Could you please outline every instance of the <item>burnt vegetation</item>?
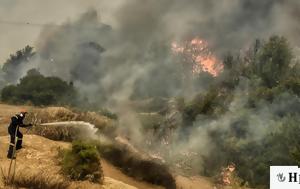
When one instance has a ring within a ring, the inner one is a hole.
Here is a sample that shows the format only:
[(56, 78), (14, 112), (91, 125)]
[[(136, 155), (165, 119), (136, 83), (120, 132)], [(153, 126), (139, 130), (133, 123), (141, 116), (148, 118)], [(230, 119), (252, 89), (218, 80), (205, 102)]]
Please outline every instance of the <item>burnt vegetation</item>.
[(175, 189), (176, 185), (175, 180), (169, 170), (166, 166), (160, 163), (150, 160), (145, 159), (134, 153), (125, 148), (115, 144), (98, 144), (98, 150), (103, 158), (104, 158), (115, 166), (120, 168), (122, 172), (126, 174), (139, 180), (148, 182), (157, 185), (163, 186), (167, 189)]
[[(135, 178), (172, 189), (176, 187), (173, 174), (214, 177), (225, 167), (232, 162), (236, 165), (235, 175), (239, 181), (237, 187), (268, 188), (269, 178), (269, 165), (295, 165), (300, 163), (300, 83), (299, 16), (299, 0), (270, 0), (260, 1), (248, 0), (234, 1), (202, 0), (187, 2), (179, 0), (154, 1), (148, 0), (113, 4), (105, 3), (106, 10), (105, 20), (111, 20), (116, 28), (103, 23), (95, 8), (84, 13), (77, 19), (67, 21), (59, 25), (53, 24), (42, 24), (22, 23), (28, 27), (42, 26), (40, 35), (36, 40), (36, 50), (29, 45), (10, 55), (3, 65), (0, 74), (1, 101), (5, 103), (40, 106), (65, 106), (64, 111), (35, 112), (27, 117), (34, 124), (67, 121), (83, 121), (93, 124), (98, 130), (98, 140), (104, 138), (111, 141), (113, 145), (87, 143), (83, 141), (76, 141), (82, 133), (88, 138), (82, 130), (70, 126), (47, 125), (33, 128), (30, 132), (55, 140), (74, 142), (72, 148), (61, 154), (63, 170), (64, 174), (75, 180), (101, 181), (102, 175), (99, 164), (100, 155), (129, 175)], [(18, 187), (40, 186), (40, 188), (59, 188), (64, 186), (62, 181), (50, 183), (49, 178), (29, 175), (26, 181), (24, 176), (19, 177)], [(39, 9), (40, 4), (19, 2), (1, 4), (3, 15), (22, 14), (24, 6)], [(61, 9), (66, 4), (54, 3), (62, 13), (58, 15), (70, 14), (73, 9), (81, 11), (84, 4), (80, 3), (80, 8), (73, 8), (69, 12)], [(140, 152), (137, 154), (119, 145), (118, 137)], [(264, 39), (258, 39), (249, 44), (253, 36), (261, 37), (278, 32), (286, 36), (270, 36)], [(139, 153), (153, 157), (160, 162), (143, 158)], [(19, 36), (25, 39), (28, 32), (23, 32), (20, 28)], [(1, 24), (23, 25), (2, 21)], [(18, 37), (9, 42), (19, 43)], [(118, 114), (111, 112), (106, 108), (114, 109)], [(47, 20), (51, 14), (46, 10)]]
[[(229, 162), (236, 162), (238, 175), (245, 181), (243, 183), (254, 187), (259, 186), (267, 187), (269, 180), (269, 166), (274, 165), (292, 165), (299, 164), (299, 152), (298, 145), (300, 141), (296, 134), (300, 128), (299, 124), (300, 102), (299, 98), (300, 80), (300, 71), (299, 62), (293, 58), (292, 51), (287, 40), (284, 37), (274, 36), (265, 42), (257, 40), (253, 46), (245, 55), (236, 55), (228, 54), (224, 59), (224, 71), (220, 75), (221, 80), (217, 81), (207, 93), (200, 94), (193, 100), (185, 105), (183, 112), (184, 116), (185, 126), (194, 127), (193, 124), (197, 117), (201, 116), (205, 116), (212, 120), (217, 120), (230, 111), (229, 107), (237, 90), (245, 90), (241, 93), (246, 100), (239, 110), (239, 113), (235, 114), (237, 118), (228, 125), (228, 129), (222, 130), (222, 124), (218, 127), (214, 129), (209, 129), (208, 133), (213, 145), (213, 152), (204, 157), (204, 168), (201, 173), (210, 176), (217, 174), (221, 166), (225, 166)], [(251, 117), (254, 113), (263, 115), (255, 118), (259, 121), (267, 119), (264, 125), (253, 125), (253, 121)], [(257, 139), (252, 133), (256, 131), (266, 133), (261, 139)], [(243, 84), (246, 80), (247, 87), (243, 89)], [(263, 107), (268, 110), (262, 111)]]

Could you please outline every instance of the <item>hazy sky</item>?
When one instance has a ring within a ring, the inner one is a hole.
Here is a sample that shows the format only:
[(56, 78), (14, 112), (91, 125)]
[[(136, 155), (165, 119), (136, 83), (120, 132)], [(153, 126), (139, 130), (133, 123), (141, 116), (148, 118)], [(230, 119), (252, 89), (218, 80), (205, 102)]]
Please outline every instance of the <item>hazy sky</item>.
[[(110, 3), (108, 4), (101, 0), (27, 0), (0, 0), (0, 62), (1, 64), (10, 56), (8, 55), (22, 48), (26, 45), (33, 45), (38, 37), (42, 27), (40, 24), (46, 24), (50, 23), (57, 24), (61, 24), (69, 19), (73, 19), (90, 8), (93, 8), (102, 13), (101, 18), (104, 22), (110, 22), (111, 25), (114, 21), (109, 18), (110, 15), (108, 10), (112, 10), (114, 6), (120, 4), (121, 0), (114, 0), (114, 3)], [(28, 23), (32, 23), (34, 25), (26, 24)]]
[(300, 41), (297, 34), (300, 32), (299, 15), (300, 0), (0, 0), (0, 64), (4, 62), (11, 54), (27, 45), (35, 46), (35, 43), (38, 38), (43, 25), (51, 23), (58, 25), (78, 17), (82, 13), (91, 8), (95, 9), (99, 14), (103, 22), (113, 26), (113, 28), (120, 27), (121, 31), (125, 33), (130, 31), (133, 38), (140, 37), (144, 38), (144, 35), (139, 36), (135, 34), (138, 30), (143, 35), (149, 29), (151, 34), (163, 27), (168, 34), (176, 36), (182, 33), (199, 34), (215, 46), (226, 51), (231, 46), (234, 48), (241, 48), (244, 43), (251, 42), (257, 37), (265, 37), (269, 35), (276, 34), (283, 35), (289, 38), (291, 42), (299, 45)]

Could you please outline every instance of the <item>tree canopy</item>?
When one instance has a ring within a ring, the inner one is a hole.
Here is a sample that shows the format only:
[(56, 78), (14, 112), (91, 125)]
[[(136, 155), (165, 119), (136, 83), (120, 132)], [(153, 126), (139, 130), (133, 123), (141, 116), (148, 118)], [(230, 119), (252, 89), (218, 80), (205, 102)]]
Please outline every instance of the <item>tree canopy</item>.
[(6, 81), (10, 83), (18, 81), (20, 73), (20, 72), (22, 69), (22, 65), (23, 65), (29, 62), (30, 58), (32, 58), (35, 54), (34, 50), (33, 52), (33, 47), (27, 45), (26, 47), (18, 51), (14, 54), (11, 54), (9, 59), (7, 59), (2, 68), (2, 70), (5, 74), (5, 77)]
[(57, 77), (46, 77), (42, 75), (36, 70), (32, 69), (34, 70), (29, 70), (26, 76), (20, 79), (20, 83), (16, 85), (11, 85), (4, 87), (1, 93), (1, 97), (4, 102), (21, 104), (26, 103), (31, 103), (34, 105), (70, 105), (75, 103), (77, 97), (77, 93), (72, 83), (68, 83), (64, 81)]

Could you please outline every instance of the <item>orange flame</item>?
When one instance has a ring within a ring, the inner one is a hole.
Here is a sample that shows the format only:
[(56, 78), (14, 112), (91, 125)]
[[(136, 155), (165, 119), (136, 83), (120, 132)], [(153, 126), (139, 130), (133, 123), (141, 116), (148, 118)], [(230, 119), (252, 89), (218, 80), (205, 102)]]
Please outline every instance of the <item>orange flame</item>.
[(215, 77), (219, 75), (219, 74), (223, 69), (223, 65), (211, 52), (209, 48), (209, 46), (207, 42), (197, 37), (189, 41), (187, 41), (182, 44), (179, 44), (175, 42), (172, 43), (171, 46), (172, 51), (177, 54), (183, 55), (184, 59), (183, 57), (184, 62), (193, 64), (191, 65), (192, 73), (194, 74), (198, 74), (203, 71), (206, 72), (210, 73), (211, 75)]

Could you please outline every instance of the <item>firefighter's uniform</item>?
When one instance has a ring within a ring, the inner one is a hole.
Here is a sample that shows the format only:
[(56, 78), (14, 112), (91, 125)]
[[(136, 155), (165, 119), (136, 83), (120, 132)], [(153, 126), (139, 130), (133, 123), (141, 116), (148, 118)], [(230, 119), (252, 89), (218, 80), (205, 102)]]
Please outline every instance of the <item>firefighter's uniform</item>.
[[(19, 131), (19, 127), (29, 127), (33, 125), (31, 124), (24, 124), (23, 121), (27, 112), (22, 112), (12, 117), (11, 118), (11, 122), (8, 128), (8, 132), (10, 136), (10, 142), (8, 151), (7, 158), (14, 158), (14, 148), (15, 146), (17, 151), (18, 150), (22, 148), (22, 142), (23, 134)], [(16, 139), (17, 136), (17, 141), (15, 141)], [(16, 143), (16, 147), (15, 145)]]

